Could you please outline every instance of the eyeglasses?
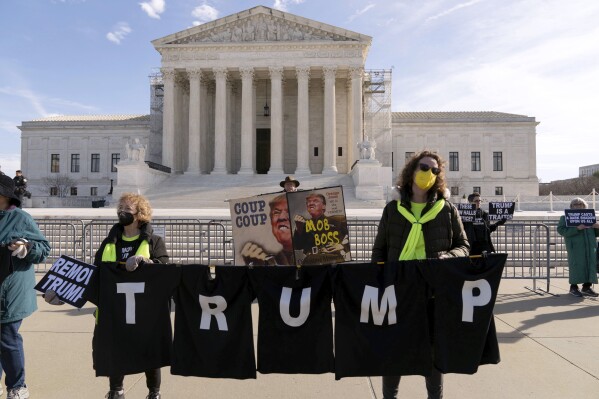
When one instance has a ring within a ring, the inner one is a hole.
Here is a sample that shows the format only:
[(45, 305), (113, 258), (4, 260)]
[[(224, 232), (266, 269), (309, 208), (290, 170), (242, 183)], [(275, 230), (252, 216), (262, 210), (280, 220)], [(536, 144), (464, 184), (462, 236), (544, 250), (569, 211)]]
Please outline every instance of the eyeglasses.
[(419, 163), (419, 169), (422, 171), (426, 172), (430, 170), (432, 170), (432, 173), (435, 175), (439, 175), (441, 171), (441, 169), (436, 167), (432, 167), (427, 164), (423, 163)]

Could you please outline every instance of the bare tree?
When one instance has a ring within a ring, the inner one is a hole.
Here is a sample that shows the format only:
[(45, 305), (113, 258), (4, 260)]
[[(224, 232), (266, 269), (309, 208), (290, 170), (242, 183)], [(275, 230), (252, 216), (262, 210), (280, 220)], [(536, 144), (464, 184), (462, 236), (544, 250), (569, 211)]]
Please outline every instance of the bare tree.
[(67, 175), (54, 175), (56, 176), (47, 177), (42, 180), (43, 184), (46, 189), (48, 194), (52, 196), (52, 189), (56, 187), (56, 195), (59, 197), (66, 197), (71, 187), (75, 186), (75, 181)]
[(597, 173), (592, 176), (581, 177), (569, 179), (553, 181), (553, 182), (542, 184), (539, 188), (539, 195), (548, 195), (550, 191), (555, 195), (577, 195), (588, 194), (594, 190), (599, 190), (599, 173)]

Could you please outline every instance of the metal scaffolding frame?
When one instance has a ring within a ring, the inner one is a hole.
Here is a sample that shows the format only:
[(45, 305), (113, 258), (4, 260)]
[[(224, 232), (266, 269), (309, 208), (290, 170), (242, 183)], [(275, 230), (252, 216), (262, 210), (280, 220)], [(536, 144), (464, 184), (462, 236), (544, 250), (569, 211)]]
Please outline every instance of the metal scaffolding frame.
[(383, 166), (392, 167), (392, 112), (391, 108), (392, 94), (391, 88), (392, 82), (392, 70), (376, 70), (373, 69), (364, 71), (363, 87), (363, 106), (364, 136), (368, 136), (369, 140), (375, 139), (376, 145), (376, 157)]

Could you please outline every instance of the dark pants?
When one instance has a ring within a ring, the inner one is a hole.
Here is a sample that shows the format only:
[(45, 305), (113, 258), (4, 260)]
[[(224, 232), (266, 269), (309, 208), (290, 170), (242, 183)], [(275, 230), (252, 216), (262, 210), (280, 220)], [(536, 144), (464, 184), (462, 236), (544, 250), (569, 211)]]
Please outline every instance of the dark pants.
[(3, 370), (6, 374), (5, 383), (8, 390), (25, 386), (25, 363), (23, 343), (22, 337), (18, 331), (23, 320), (19, 320), (14, 322), (0, 324), (0, 380)]
[[(161, 383), (161, 373), (160, 369), (153, 369), (145, 371), (146, 379), (146, 383), (148, 388), (150, 392), (159, 392)], [(123, 390), (124, 375), (120, 375), (116, 376), (109, 376), (110, 390), (118, 391)]]
[[(430, 377), (425, 377), (426, 386), (428, 395), (428, 399), (442, 399), (443, 395), (443, 374), (435, 368), (433, 367)], [(398, 388), (401, 378), (400, 376), (382, 376), (382, 383), (383, 399), (397, 399)]]

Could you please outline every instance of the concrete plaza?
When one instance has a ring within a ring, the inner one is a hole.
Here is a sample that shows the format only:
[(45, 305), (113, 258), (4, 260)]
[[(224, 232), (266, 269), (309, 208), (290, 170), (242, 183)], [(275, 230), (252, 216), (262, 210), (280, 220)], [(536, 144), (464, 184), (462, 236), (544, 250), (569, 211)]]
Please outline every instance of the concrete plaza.
[[(577, 299), (567, 294), (569, 286), (566, 279), (554, 279), (551, 283), (551, 295), (538, 295), (524, 288), (533, 284), (530, 280), (503, 280), (497, 300), (495, 314), (502, 360), (499, 365), (482, 366), (476, 375), (445, 375), (445, 398), (475, 399), (526, 398), (562, 399), (579, 397), (599, 398), (599, 300), (592, 298)], [(94, 320), (92, 314), (93, 306), (86, 305), (81, 311), (65, 305), (59, 307), (47, 305), (38, 295), (39, 310), (24, 321), (21, 330), (25, 343), (28, 384), (32, 398), (56, 399), (63, 398), (103, 398), (109, 388), (107, 378), (96, 378), (92, 368), (91, 343)], [(340, 398), (344, 399), (381, 398), (380, 378), (347, 378), (336, 382), (333, 374), (317, 375), (258, 375), (258, 379), (243, 381), (172, 376), (167, 368), (163, 368), (162, 394), (165, 399), (178, 398), (209, 398), (214, 399), (237, 398)], [(400, 398), (426, 398), (423, 377), (405, 377), (400, 386)], [(131, 399), (144, 399), (147, 393), (144, 374), (125, 377), (126, 398)], [(253, 304), (254, 332), (256, 337), (258, 305)]]

